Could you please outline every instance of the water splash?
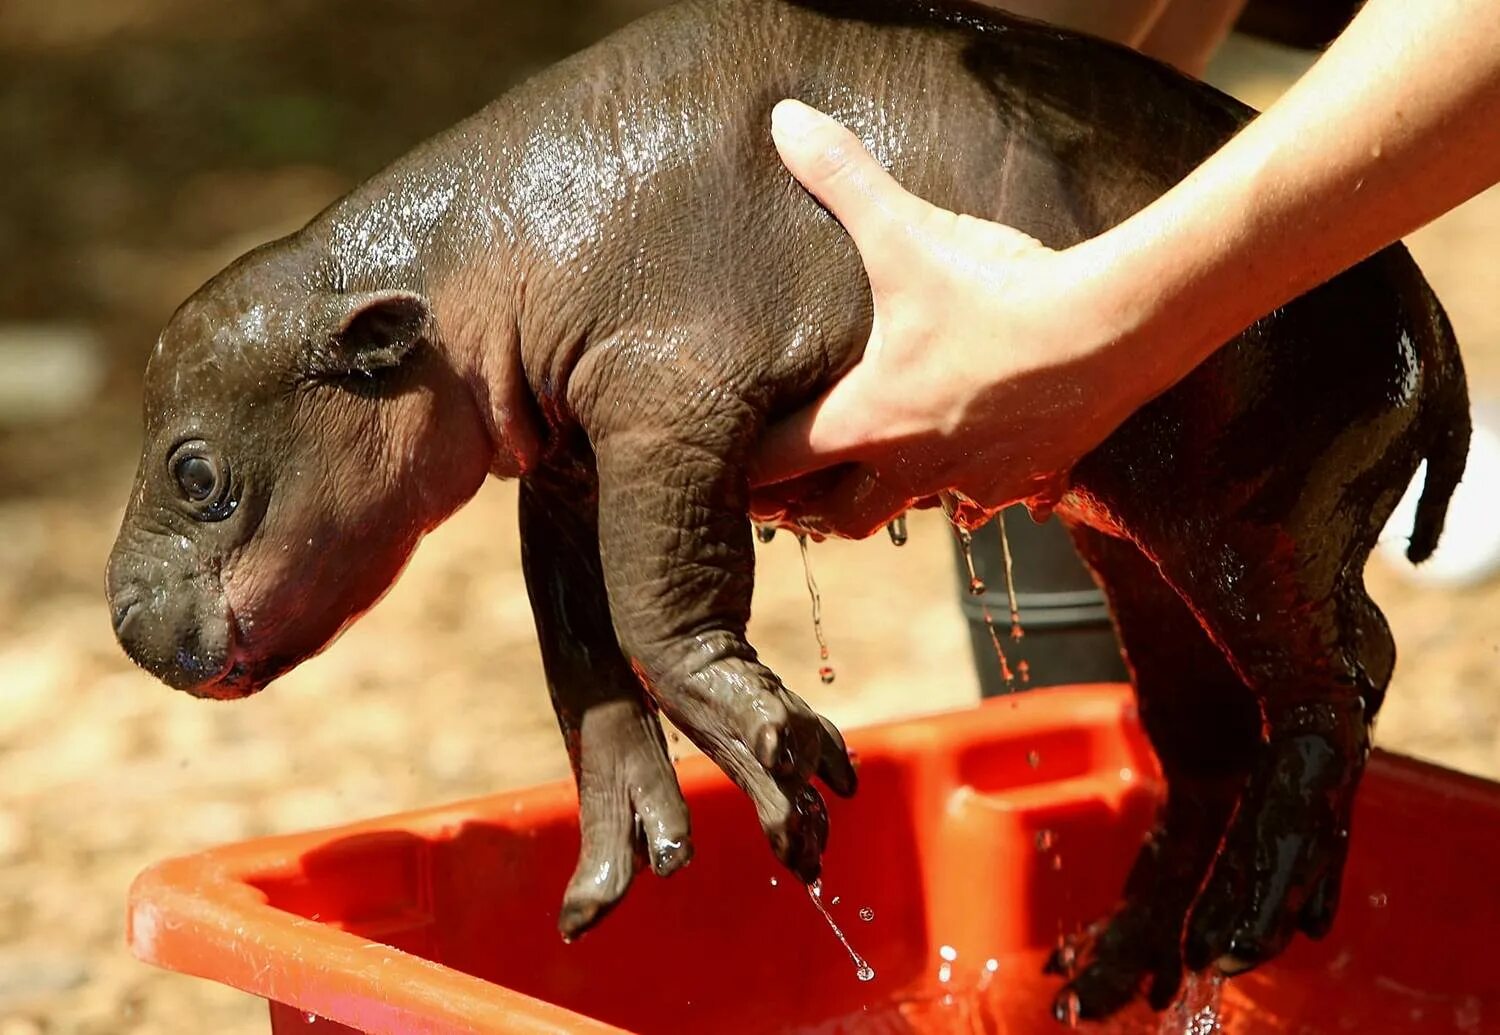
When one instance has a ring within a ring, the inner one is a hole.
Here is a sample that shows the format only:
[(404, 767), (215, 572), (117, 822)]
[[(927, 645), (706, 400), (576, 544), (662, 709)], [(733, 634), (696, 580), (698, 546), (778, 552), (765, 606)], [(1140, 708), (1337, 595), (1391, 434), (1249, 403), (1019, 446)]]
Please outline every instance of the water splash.
[(1222, 974), (1204, 975), (1190, 974), (1185, 977), (1183, 990), (1178, 1000), (1163, 1017), (1157, 1035), (1220, 1035), (1224, 1030), (1220, 1012), (1225, 979)]
[(821, 595), (812, 570), (807, 534), (797, 535), (804, 571), (805, 579), (811, 602), (813, 628), (819, 651), (819, 657), (822, 664), (818, 671), (820, 681), (826, 685), (834, 682), (836, 675), (835, 670), (827, 664), (830, 654), (823, 628), (822, 615)]
[(1055, 1004), (1054, 1011), (1055, 1019), (1070, 1029), (1076, 1029), (1079, 1025), (1081, 1014), (1081, 1001), (1077, 993), (1073, 991), (1067, 991)]
[[(856, 976), (859, 981), (866, 982), (873, 980), (876, 975), (875, 971), (859, 954), (852, 946), (842, 930), (832, 916), (822, 900), (822, 881), (820, 877), (807, 885), (809, 897), (849, 955), (856, 968)], [(865, 910), (861, 910), (862, 919)]]

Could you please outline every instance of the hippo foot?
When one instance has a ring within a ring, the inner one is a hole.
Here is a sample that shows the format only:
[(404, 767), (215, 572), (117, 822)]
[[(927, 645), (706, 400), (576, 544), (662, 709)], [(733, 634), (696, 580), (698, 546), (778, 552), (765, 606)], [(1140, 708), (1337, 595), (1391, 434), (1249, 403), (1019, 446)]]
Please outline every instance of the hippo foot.
[[(815, 778), (841, 796), (853, 795), (858, 779), (840, 732), (779, 681), (738, 639), (725, 636), (719, 642), (726, 645), (707, 664), (637, 666), (654, 674), (645, 681), (654, 700), (679, 729), (706, 753), (750, 797), (774, 855), (801, 880), (809, 883), (820, 875), (822, 854), (828, 839), (828, 815), (822, 795), (812, 782)], [(699, 637), (699, 644), (716, 645), (713, 633)]]
[(565, 940), (576, 938), (603, 919), (625, 895), (635, 874), (648, 866), (658, 876), (667, 877), (689, 862), (693, 854), (689, 814), (655, 717), (636, 700), (624, 698), (590, 707), (569, 749), (576, 750), (581, 842), (578, 864), (564, 894), (558, 927)]
[(1054, 1001), (1054, 1015), (1061, 1021), (1104, 1019), (1112, 1015), (1144, 993), (1153, 1010), (1163, 1010), (1176, 999), (1183, 979), (1182, 932), (1193, 898), (1207, 874), (1233, 803), (1232, 790), (1223, 784), (1182, 782), (1173, 788), (1162, 826), (1150, 835), (1137, 856), (1126, 885), (1124, 901), (1111, 917), (1061, 944), (1046, 964), (1046, 971), (1068, 979)]
[(1144, 991), (1153, 1010), (1163, 1010), (1175, 1000), (1182, 983), (1181, 930), (1186, 914), (1186, 903), (1175, 907), (1128, 900), (1111, 918), (1059, 946), (1046, 963), (1046, 971), (1069, 979), (1054, 1001), (1053, 1012), (1060, 1021), (1104, 1019), (1121, 1010)]
[(1329, 702), (1301, 706), (1271, 727), (1271, 733), (1201, 895), (1194, 904), (1184, 940), (1184, 962), (1195, 971), (1211, 965), (1230, 975), (1246, 971), (1279, 955), (1298, 930), (1315, 939), (1327, 934), (1333, 922), (1347, 850), (1352, 799), (1368, 750), (1368, 731), (1359, 708), (1345, 708)]

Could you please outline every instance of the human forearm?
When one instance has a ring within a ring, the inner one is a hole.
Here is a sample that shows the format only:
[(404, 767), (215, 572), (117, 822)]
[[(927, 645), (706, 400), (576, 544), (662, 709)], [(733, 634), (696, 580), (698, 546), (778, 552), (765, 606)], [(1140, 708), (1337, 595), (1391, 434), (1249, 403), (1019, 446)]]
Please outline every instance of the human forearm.
[(1500, 180), (1500, 4), (1490, 0), (1374, 0), (1311, 71), (1268, 111), (1163, 198), (1113, 230), (1079, 247), (1084, 268), (1093, 269), (1123, 334), (1121, 346), (1153, 361), (1147, 373), (1153, 393), (1167, 387), (1247, 324)]

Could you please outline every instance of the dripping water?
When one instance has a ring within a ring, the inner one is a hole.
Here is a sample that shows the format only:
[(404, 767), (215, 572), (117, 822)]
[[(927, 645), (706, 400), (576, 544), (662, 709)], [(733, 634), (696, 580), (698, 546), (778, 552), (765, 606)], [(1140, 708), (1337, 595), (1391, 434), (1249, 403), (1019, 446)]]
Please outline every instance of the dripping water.
[[(985, 583), (977, 576), (972, 553), (973, 535), (958, 518), (958, 501), (952, 493), (944, 492), (939, 497), (941, 504), (959, 543), (969, 579), (968, 591), (971, 595), (980, 598), (983, 619), (998, 661), (1007, 693), (1016, 690), (1015, 678), (996, 628), (992, 613), (984, 596), (986, 589)], [(1009, 576), (1009, 567), (1007, 563), (1007, 579)], [(1013, 632), (1017, 626), (1013, 624)]]
[(828, 663), (830, 653), (824, 633), (822, 622), (821, 596), (812, 569), (809, 552), (808, 539), (806, 533), (799, 533), (797, 537), (804, 569), (805, 578), (811, 602), (813, 628), (819, 651), (820, 666), (818, 672), (820, 680), (826, 685), (835, 681), (835, 671)]
[(876, 975), (874, 970), (859, 954), (852, 946), (842, 930), (833, 918), (822, 900), (822, 882), (820, 877), (806, 885), (810, 898), (833, 932), (848, 953), (856, 968), (856, 977), (863, 982), (871, 981)]
[(973, 536), (969, 530), (955, 521), (953, 527), (961, 548), (969, 579), (968, 592), (974, 596), (982, 596), (986, 591), (986, 586), (982, 579), (977, 575), (973, 557)]
[(998, 521), (1003, 562), (1003, 567), (1010, 621), (1010, 637), (1015, 641), (1022, 639), (1024, 634), (1021, 622), (1013, 572), (1013, 562), (1004, 515), (1002, 514)]
[(898, 547), (905, 546), (908, 540), (907, 516), (903, 513), (892, 520), (887, 526), (887, 530), (892, 543)]
[(1015, 674), (1010, 667), (1006, 653), (1000, 639), (993, 616), (987, 603), (982, 605), (982, 614), (987, 632), (989, 636), (999, 664), (1002, 678), (1007, 692), (1014, 692), (1016, 688)]

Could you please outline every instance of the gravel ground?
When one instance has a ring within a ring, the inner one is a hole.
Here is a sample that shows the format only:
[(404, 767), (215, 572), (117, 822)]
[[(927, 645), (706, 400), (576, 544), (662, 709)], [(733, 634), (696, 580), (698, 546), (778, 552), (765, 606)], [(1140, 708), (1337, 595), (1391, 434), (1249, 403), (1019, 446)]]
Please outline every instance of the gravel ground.
[[(256, 2), (237, 6), (234, 20), (182, 0), (9, 1), (0, 10), (0, 140), (15, 139), (31, 157), (0, 180), (0, 349), (39, 327), (97, 366), (49, 404), (50, 378), (0, 421), (0, 1034), (210, 1031), (236, 1035), (267, 1030), (263, 1005), (234, 991), (154, 971), (131, 960), (122, 945), (124, 892), (135, 873), (154, 860), (220, 843), (429, 804), (564, 775), (566, 762), (548, 710), (516, 555), (514, 487), (494, 484), (429, 540), (392, 594), (333, 648), (252, 701), (220, 706), (173, 693), (131, 668), (114, 646), (101, 596), (101, 571), (133, 470), (141, 356), (170, 309), (198, 282), (248, 245), (296, 225), (364, 172), (534, 67), (574, 48), (647, 3), (563, 1), (537, 16), (455, 1), (424, 23), (421, 55), (409, 53), (414, 9), (397, 3)], [(822, 687), (796, 545), (785, 536), (764, 548), (752, 635), (773, 667), (842, 726), (973, 701), (977, 690), (956, 598), (947, 531), (932, 515), (917, 515), (904, 551), (882, 543), (821, 545), (814, 550), (838, 681)], [(1500, 778), (1500, 670), (1495, 663), (1500, 584), (1456, 592), (1416, 588), (1376, 562), (1369, 579), (1393, 624), (1403, 656), (1378, 735), (1382, 745)], [(1478, 391), (1500, 384), (1500, 266), (1493, 261), (1500, 202), (1494, 191), (1418, 235), (1412, 245), (1454, 315)], [(1250, 100), (1265, 103), (1297, 64), (1272, 50), (1238, 47), (1219, 73)], [(332, 38), (350, 63), (333, 68), (323, 58)]]

